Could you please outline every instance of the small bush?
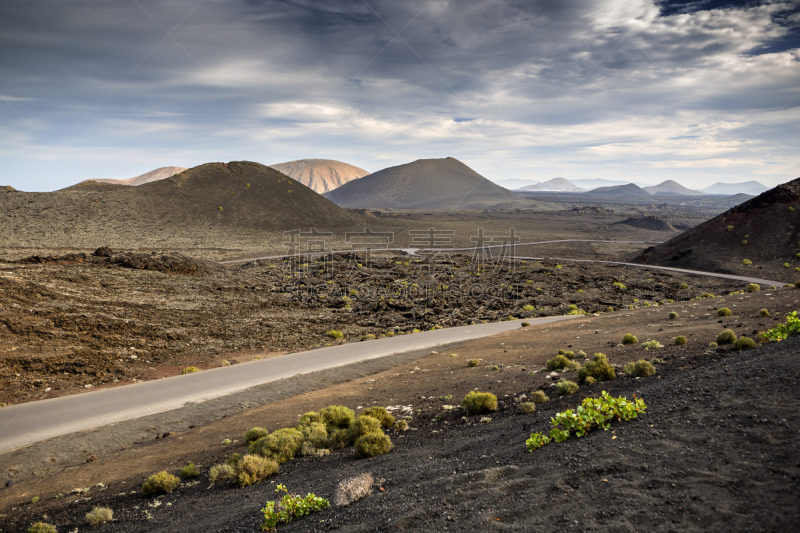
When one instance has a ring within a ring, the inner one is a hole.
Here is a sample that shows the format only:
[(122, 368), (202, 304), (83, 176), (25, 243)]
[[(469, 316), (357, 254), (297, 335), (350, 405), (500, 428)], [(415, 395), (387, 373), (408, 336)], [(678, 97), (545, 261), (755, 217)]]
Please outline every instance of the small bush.
[(760, 287), (759, 285), (754, 283), (751, 283), (747, 285), (746, 289), (748, 293), (756, 292), (760, 291)]
[(27, 530), (27, 533), (56, 533), (56, 527), (48, 523), (41, 522), (37, 522), (29, 527)]
[(219, 464), (211, 467), (209, 471), (209, 478), (212, 483), (233, 479), (235, 474), (234, 469), (231, 465), (225, 464)]
[(558, 355), (563, 355), (567, 352), (563, 349), (559, 349), (558, 351)]
[(677, 319), (679, 316), (677, 312), (673, 311), (669, 313), (669, 319)]
[(538, 390), (531, 393), (531, 401), (535, 403), (540, 404), (546, 403), (549, 399), (545, 393), (540, 390)]
[(522, 327), (529, 327), (530, 325), (531, 324), (527, 322), (523, 322), (519, 325)]
[(625, 365), (623, 371), (627, 374), (634, 377), (645, 377), (654, 375), (656, 371), (652, 364), (646, 360), (642, 359), (635, 362), (630, 362)]
[(199, 372), (200, 370), (199, 368), (192, 366), (185, 368), (181, 370), (181, 375), (184, 375), (192, 373)]
[(646, 350), (663, 348), (664, 347), (659, 341), (655, 340), (648, 340), (643, 344), (643, 348)]
[(464, 398), (461, 403), (461, 404), (465, 409), (468, 416), (471, 416), (487, 412), (494, 411), (497, 409), (497, 398), (493, 393), (470, 391)]
[(728, 232), (732, 232), (734, 230), (734, 226), (732, 225), (728, 225), (726, 228)]
[(373, 334), (365, 334), (367, 335), (363, 335), (360, 340), (363, 341), (369, 340), (373, 340), (377, 337)]
[(270, 433), (266, 429), (259, 427), (253, 427), (245, 432), (244, 436), (245, 444), (249, 444), (266, 436)]
[(264, 521), (261, 527), (263, 530), (270, 531), (275, 530), (279, 524), (286, 523), (329, 507), (329, 502), (323, 498), (316, 496), (312, 493), (307, 494), (305, 498), (302, 498), (298, 495), (290, 495), (284, 485), (278, 484), (276, 492), (282, 491), (285, 493), (281, 501), (267, 501), (262, 511), (264, 514)]
[(520, 409), (522, 412), (527, 414), (535, 412), (536, 406), (537, 405), (533, 402), (522, 402), (524, 403), (520, 403)]
[(784, 262), (783, 267), (789, 269), (787, 268), (791, 268), (790, 267), (789, 263), (785, 263)]
[(337, 506), (347, 506), (365, 497), (370, 494), (374, 483), (374, 478), (370, 473), (365, 473), (358, 476), (344, 480), (340, 482), (335, 492), (334, 501)]
[(740, 337), (734, 344), (735, 347), (741, 350), (749, 349), (755, 347), (755, 342), (753, 339), (746, 337)]
[(381, 422), (372, 416), (360, 415), (355, 419), (353, 423), (348, 429), (350, 442), (354, 442), (360, 437), (369, 433), (381, 432)]
[(170, 493), (179, 486), (180, 482), (178, 478), (165, 471), (162, 471), (150, 476), (145, 482), (142, 487), (142, 491), (145, 496), (156, 495), (164, 493)]
[(639, 343), (637, 337), (632, 334), (625, 334), (623, 338), (622, 344), (627, 345)]
[(743, 265), (752, 265), (752, 261), (748, 259), (743, 259), (742, 262)]
[(800, 281), (796, 281), (798, 282), (795, 282), (795, 288), (796, 288), (800, 289)]
[(231, 364), (228, 360), (224, 360), (220, 362), (221, 366), (230, 366)]
[(613, 379), (616, 377), (614, 369), (608, 362), (606, 354), (601, 353), (596, 353), (594, 356), (592, 361), (586, 363), (583, 367), (578, 370), (578, 383), (584, 383), (588, 377), (591, 377), (597, 381), (605, 381)]
[(683, 290), (688, 289), (688, 285), (685, 283), (680, 283), (679, 285), (679, 289)]
[(576, 353), (576, 357), (579, 358), (586, 358), (587, 354), (582, 350), (580, 350)]
[(573, 351), (567, 351), (563, 354), (567, 359), (572, 360), (575, 358), (575, 352)]
[(675, 344), (678, 345), (685, 345), (687, 342), (687, 340), (685, 336), (681, 335), (675, 337)]
[(707, 292), (703, 292), (699, 297), (700, 298), (712, 298), (716, 297), (711, 293)]
[(180, 470), (180, 477), (184, 479), (190, 479), (199, 476), (199, 473), (194, 462), (190, 462)]
[(329, 406), (319, 411), (320, 420), (329, 428), (347, 428), (352, 422), (355, 416), (353, 410), (343, 406)]
[(245, 455), (237, 464), (234, 470), (234, 478), (238, 485), (243, 487), (258, 483), (275, 474), (279, 471), (279, 464), (275, 460), (257, 455)]
[(369, 458), (385, 454), (392, 450), (393, 446), (389, 437), (379, 431), (375, 431), (361, 436), (356, 441), (354, 445), (355, 453), (356, 457), (363, 458)]
[(297, 429), (301, 431), (303, 436), (303, 440), (311, 444), (316, 448), (323, 448), (328, 444), (329, 435), (326, 426), (320, 422), (310, 422), (312, 423), (298, 425)]
[(718, 310), (717, 312), (718, 316), (731, 316), (731, 312), (729, 308), (724, 307), (719, 309)]
[(716, 341), (718, 345), (727, 345), (736, 343), (737, 338), (734, 331), (730, 330), (731, 329), (727, 329), (719, 334)]
[(339, 339), (343, 338), (343, 333), (339, 330), (331, 330), (326, 332), (327, 336), (333, 339)]
[(303, 433), (299, 430), (295, 428), (282, 428), (265, 437), (258, 440), (250, 444), (249, 449), (250, 453), (270, 458), (281, 464), (295, 457), (300, 450), (304, 440)]
[(380, 422), (382, 428), (385, 429), (391, 428), (395, 421), (395, 417), (389, 413), (387, 409), (384, 407), (373, 406), (363, 411), (362, 416), (370, 416), (376, 419)]
[(593, 384), (597, 382), (592, 376), (587, 376), (584, 381), (583, 383), (589, 385)]
[(523, 306), (523, 310), (526, 311), (534, 311), (535, 309), (536, 308), (532, 305), (528, 305), (530, 304)]
[(230, 457), (226, 459), (225, 464), (232, 466), (234, 466), (239, 462), (242, 460), (242, 454), (240, 453), (232, 453)]
[(551, 371), (559, 370), (563, 369), (569, 365), (570, 361), (565, 355), (559, 355), (554, 358), (547, 360), (546, 364), (546, 368)]
[(764, 317), (770, 317), (771, 315), (769, 312), (766, 308), (762, 308), (759, 312), (759, 316)]
[(561, 380), (555, 385), (560, 395), (569, 395), (573, 394), (578, 391), (579, 387), (576, 383), (568, 380)]
[(479, 364), (479, 360), (477, 359), (469, 359), (467, 363), (468, 367), (477, 367)]
[(113, 520), (113, 510), (107, 507), (95, 506), (90, 512), (85, 515), (87, 522), (92, 526), (97, 526), (103, 523)]
[(714, 349), (718, 347), (718, 343), (716, 342), (710, 342), (709, 344), (709, 348), (714, 348)]
[(400, 420), (395, 422), (394, 426), (393, 426), (395, 430), (402, 431), (407, 431), (409, 428), (408, 422), (405, 420)]

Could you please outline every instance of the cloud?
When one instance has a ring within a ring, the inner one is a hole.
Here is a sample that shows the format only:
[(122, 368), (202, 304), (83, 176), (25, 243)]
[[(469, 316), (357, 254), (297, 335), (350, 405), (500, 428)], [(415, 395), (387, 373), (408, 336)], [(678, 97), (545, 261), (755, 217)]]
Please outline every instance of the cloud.
[[(796, 177), (798, 130), (800, 55), (797, 39), (800, 11), (796, 2), (733, 3), (697, 2), (676, 6), (650, 0), (614, 1), (447, 0), (369, 1), (254, 0), (226, 3), (152, 0), (118, 4), (77, 0), (68, 4), (32, 0), (0, 3), (0, 91), (51, 146), (70, 164), (41, 166), (22, 186), (29, 191), (60, 188), (76, 181), (70, 166), (86, 176), (127, 178), (165, 165), (191, 166), (213, 160), (250, 159), (266, 163), (311, 157), (338, 159), (372, 170), (425, 157), (457, 156), (493, 180), (608, 177), (648, 182), (672, 179), (690, 184), (759, 179), (772, 185)], [(19, 184), (50, 150), (7, 105), (0, 117), (9, 132), (0, 143), (6, 166), (0, 183)]]

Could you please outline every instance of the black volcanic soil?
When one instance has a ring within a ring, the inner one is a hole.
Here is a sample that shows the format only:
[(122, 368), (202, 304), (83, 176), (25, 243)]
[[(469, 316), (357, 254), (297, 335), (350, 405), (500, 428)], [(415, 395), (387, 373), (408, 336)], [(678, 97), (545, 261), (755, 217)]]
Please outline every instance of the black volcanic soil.
[[(112, 507), (116, 520), (99, 528), (103, 531), (257, 531), (264, 502), (275, 497), (274, 484), (283, 483), (294, 493), (310, 492), (331, 499), (340, 480), (369, 471), (379, 481), (372, 495), (348, 507), (331, 508), (278, 528), (282, 531), (496, 530), (555, 531), (567, 530), (718, 531), (788, 531), (800, 520), (800, 400), (797, 395), (800, 337), (742, 352), (729, 348), (707, 349), (708, 336), (721, 327), (745, 323), (745, 330), (760, 322), (769, 327), (774, 321), (757, 317), (756, 308), (769, 305), (775, 313), (797, 303), (797, 291), (786, 289), (773, 293), (729, 297), (723, 302), (736, 311), (720, 325), (714, 316), (689, 322), (699, 340), (644, 353), (639, 345), (603, 349), (608, 332), (618, 339), (624, 330), (650, 337), (649, 327), (667, 326), (666, 311), (676, 308), (682, 316), (722, 304), (723, 300), (695, 302), (587, 318), (600, 334), (575, 337), (576, 324), (559, 324), (546, 331), (520, 330), (460, 346), (455, 358), (439, 353), (377, 375), (360, 384), (346, 384), (253, 411), (80, 467), (22, 489), (12, 485), (2, 508), (5, 531), (21, 531), (44, 514), (64, 532), (84, 525), (83, 515), (96, 504)], [(204, 472), (198, 483), (154, 500), (138, 493), (144, 474), (131, 476), (131, 467), (176, 470), (189, 459), (203, 465), (201, 471), (241, 447), (211, 446), (209, 442), (258, 423), (271, 429), (296, 419), (296, 413), (335, 401), (354, 406), (371, 404), (372, 397), (378, 405), (411, 405), (417, 410), (410, 420), (413, 431), (389, 433), (396, 447), (389, 455), (356, 461), (348, 449), (324, 457), (296, 459), (281, 466), (281, 473), (266, 483), (242, 489), (209, 484)], [(614, 381), (582, 387), (574, 396), (558, 397), (543, 372), (527, 375), (568, 341), (590, 353), (601, 348), (617, 363), (643, 356), (661, 358), (655, 377), (633, 379), (619, 372)], [(635, 395), (647, 402), (647, 413), (632, 422), (614, 423), (608, 432), (598, 431), (526, 453), (524, 441), (532, 431), (548, 431), (550, 416), (579, 404), (582, 397), (599, 395), (601, 390), (630, 398)], [(475, 387), (497, 393), (501, 408), (482, 422), (480, 416), (465, 418), (463, 409), (441, 409)], [(523, 414), (517, 405), (531, 390), (544, 389), (552, 399), (532, 414)], [(55, 499), (51, 493), (63, 486), (90, 487), (103, 480), (107, 486)], [(480, 354), (503, 370), (467, 369), (463, 360)], [(24, 503), (37, 493), (45, 496), (36, 504)], [(111, 471), (128, 472), (123, 484)], [(447, 392), (454, 395), (449, 402), (436, 399)], [(663, 341), (670, 334), (652, 334)]]
[[(678, 235), (663, 244), (647, 249), (636, 257), (635, 262), (715, 272), (721, 272), (780, 280), (792, 284), (800, 278), (800, 249), (800, 178), (781, 185), (730, 209), (714, 218)], [(745, 259), (753, 264), (744, 264)]]
[[(720, 294), (745, 288), (743, 282), (613, 265), (559, 264), (554, 261), (518, 263), (517, 268), (475, 270), (470, 256), (454, 255), (449, 262), (433, 267), (400, 254), (368, 263), (363, 255), (338, 255), (327, 265), (309, 261), (301, 271), (287, 270), (284, 261), (264, 261), (224, 267), (174, 254), (119, 253), (104, 249), (99, 255), (76, 254), (57, 257), (34, 257), (0, 265), (0, 402), (16, 403), (176, 374), (187, 365), (207, 368), (263, 356), (358, 339), (367, 334), (403, 333), (486, 321), (565, 314), (574, 306), (581, 311), (593, 313), (632, 305), (640, 307), (669, 299), (686, 300), (706, 292)], [(331, 330), (342, 330), (345, 340), (335, 341), (325, 334)]]
[(613, 224), (622, 224), (638, 228), (654, 231), (678, 231), (670, 223), (655, 215), (649, 215), (651, 216), (639, 217), (630, 217), (622, 221)]

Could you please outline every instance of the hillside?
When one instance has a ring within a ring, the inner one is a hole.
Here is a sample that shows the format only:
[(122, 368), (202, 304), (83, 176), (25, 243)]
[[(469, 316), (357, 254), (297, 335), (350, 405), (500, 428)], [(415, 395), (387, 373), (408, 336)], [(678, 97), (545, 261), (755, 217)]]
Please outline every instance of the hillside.
[(627, 225), (633, 227), (655, 231), (679, 231), (668, 222), (657, 216), (653, 215), (649, 215), (644, 217), (630, 217), (623, 221), (613, 223), (612, 225)]
[(678, 183), (672, 180), (667, 180), (659, 184), (642, 188), (646, 191), (652, 194), (680, 195), (693, 196), (706, 194), (699, 191), (689, 189)]
[(707, 194), (722, 195), (734, 195), (739, 194), (758, 195), (770, 189), (766, 186), (757, 181), (746, 181), (748, 182), (734, 183), (729, 183), (717, 182), (701, 191)]
[(548, 191), (571, 192), (584, 192), (586, 189), (577, 186), (568, 180), (561, 178), (554, 178), (544, 182), (523, 187), (519, 190), (528, 191)]
[[(800, 251), (800, 178), (775, 188), (732, 208), (718, 216), (683, 233), (658, 246), (650, 248), (636, 257), (635, 262), (717, 272), (747, 274), (792, 282), (800, 279), (800, 272), (794, 270), (800, 266), (800, 259), (797, 255)], [(751, 261), (751, 265), (742, 264), (744, 260)]]
[(507, 209), (522, 208), (548, 210), (556, 209), (555, 205), (544, 202), (537, 202), (524, 199), (488, 180), (458, 160), (449, 157), (445, 159), (424, 159), (379, 171), (329, 192), (324, 195), (341, 207), (357, 208), (442, 209)]
[(83, 181), (83, 183), (90, 181), (113, 184), (131, 186), (137, 186), (156, 181), (163, 180), (188, 169), (185, 167), (162, 167), (149, 172), (132, 178), (124, 179), (109, 179), (103, 178)]
[(600, 187), (587, 192), (590, 194), (604, 195), (611, 196), (624, 196), (628, 195), (633, 196), (650, 196), (650, 193), (638, 186), (632, 183), (624, 185)]
[(358, 227), (362, 217), (347, 212), (301, 184), (271, 168), (250, 161), (200, 165), (166, 179), (134, 187), (122, 187), (104, 183), (86, 182), (55, 192), (35, 193), (0, 190), (0, 205), (6, 215), (0, 219), (0, 232), (30, 246), (70, 246), (90, 250), (102, 245), (126, 249), (145, 245), (194, 245), (212, 240), (231, 242), (241, 236), (264, 232), (263, 239), (275, 238), (282, 241), (282, 231), (316, 226), (322, 231)]
[(349, 182), (363, 177), (369, 174), (366, 170), (340, 161), (321, 159), (304, 159), (272, 165), (270, 167), (292, 178), (320, 194), (333, 190)]

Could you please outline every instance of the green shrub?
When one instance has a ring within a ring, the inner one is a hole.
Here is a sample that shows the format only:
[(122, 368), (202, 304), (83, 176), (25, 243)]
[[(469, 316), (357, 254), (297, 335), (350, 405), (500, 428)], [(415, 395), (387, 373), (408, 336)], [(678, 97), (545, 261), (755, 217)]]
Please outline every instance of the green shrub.
[(242, 460), (242, 454), (240, 453), (232, 453), (231, 455), (225, 462), (227, 465), (234, 466), (239, 462)]
[(343, 338), (343, 333), (339, 330), (331, 330), (326, 332), (327, 336), (333, 339), (339, 339)]
[(523, 322), (519, 325), (522, 327), (529, 327), (530, 325), (531, 324), (527, 322)]
[(789, 269), (787, 268), (791, 268), (790, 267), (789, 263), (785, 263), (784, 262), (783, 267)]
[(731, 316), (731, 312), (729, 308), (725, 307), (718, 309), (717, 313), (719, 317), (720, 316)]
[(643, 344), (643, 348), (646, 350), (663, 348), (664, 347), (659, 341), (655, 340), (648, 340)]
[(27, 533), (56, 533), (56, 527), (48, 523), (41, 522), (37, 522), (29, 527), (27, 530)]
[(688, 285), (685, 283), (680, 283), (679, 285), (679, 289), (683, 290), (688, 289)]
[(365, 334), (367, 335), (363, 335), (360, 340), (363, 341), (369, 340), (373, 340), (376, 338), (374, 334)]
[(667, 304), (671, 304), (675, 302), (674, 301), (673, 299), (667, 299), (666, 302)]
[(593, 384), (597, 382), (597, 380), (591, 376), (587, 376), (584, 381), (583, 383), (589, 385)]
[(200, 370), (199, 368), (192, 366), (185, 368), (181, 370), (181, 375), (184, 375), (192, 373), (199, 372)]
[(311, 411), (302, 415), (299, 420), (299, 424), (302, 425), (309, 424), (315, 422), (322, 422), (320, 415), (316, 411)]
[(579, 358), (586, 358), (586, 354), (583, 350), (579, 350), (576, 354), (576, 357)]
[(532, 402), (522, 402), (519, 407), (522, 412), (527, 414), (535, 412), (536, 407), (536, 403)]
[(221, 481), (233, 479), (235, 473), (234, 469), (231, 465), (225, 464), (219, 464), (211, 467), (209, 471), (209, 477), (211, 482), (214, 483)]
[(350, 437), (351, 435), (349, 429), (340, 428), (338, 429), (333, 429), (329, 434), (328, 447), (331, 449), (339, 449), (347, 447), (353, 444), (353, 442)]
[(259, 427), (253, 427), (245, 432), (244, 436), (245, 444), (249, 444), (255, 441), (268, 435), (269, 433), (266, 429)]
[(355, 442), (354, 447), (356, 457), (363, 458), (369, 458), (388, 453), (393, 447), (390, 438), (379, 430), (360, 436)]
[(468, 365), (468, 367), (477, 367), (479, 364), (479, 360), (477, 359), (469, 359), (467, 363)]
[(350, 442), (355, 442), (360, 437), (368, 433), (379, 432), (381, 431), (381, 422), (372, 416), (360, 415), (354, 421), (348, 429)]
[(540, 390), (538, 390), (531, 393), (531, 401), (535, 403), (540, 404), (546, 403), (549, 399), (545, 393)]
[(353, 410), (343, 406), (329, 406), (319, 411), (320, 420), (329, 428), (347, 428), (352, 422), (355, 416)]
[(468, 416), (471, 416), (487, 412), (494, 411), (497, 409), (497, 398), (493, 393), (470, 391), (464, 398), (461, 403), (461, 404), (465, 409)]
[(608, 362), (606, 354), (601, 353), (596, 353), (593, 358), (593, 360), (586, 363), (583, 367), (578, 370), (578, 383), (584, 383), (588, 377), (591, 377), (597, 381), (605, 381), (613, 379), (616, 377), (614, 369)]
[(92, 526), (97, 526), (103, 523), (113, 520), (113, 510), (107, 507), (95, 506), (90, 512), (85, 515), (87, 522)]
[(733, 345), (741, 350), (749, 349), (755, 347), (755, 342), (753, 339), (743, 336), (737, 340)]
[(145, 482), (142, 487), (142, 491), (145, 496), (156, 495), (164, 493), (170, 493), (179, 486), (180, 482), (178, 478), (165, 471), (162, 471), (150, 476)]
[(326, 508), (330, 505), (328, 501), (311, 493), (307, 494), (306, 498), (302, 498), (298, 495), (293, 496), (289, 494), (284, 485), (278, 484), (276, 492), (283, 491), (285, 494), (280, 502), (274, 501), (267, 501), (262, 511), (264, 514), (264, 522), (262, 525), (262, 529), (269, 531), (275, 530), (279, 524), (286, 523)]
[(742, 262), (743, 265), (752, 265), (752, 261), (748, 259), (743, 259)]
[(685, 336), (681, 335), (675, 337), (675, 344), (678, 345), (685, 345), (687, 342), (687, 340)]
[(180, 470), (180, 477), (184, 479), (190, 479), (199, 476), (199, 473), (194, 462), (190, 462)]
[(746, 289), (748, 293), (756, 292), (760, 291), (760, 287), (759, 285), (754, 283), (749, 283), (751, 284), (748, 284)]
[(632, 334), (625, 334), (623, 338), (622, 344), (627, 345), (639, 343), (637, 337)]
[(567, 352), (563, 349), (559, 349), (558, 351), (558, 355), (563, 355)]
[(535, 309), (536, 308), (532, 305), (528, 305), (530, 304), (523, 306), (523, 310), (526, 311), (534, 311)]
[(299, 430), (295, 428), (281, 428), (269, 435), (251, 443), (248, 448), (251, 454), (267, 457), (276, 461), (279, 463), (283, 463), (295, 457), (300, 450), (304, 440), (303, 433)]
[(798, 318), (797, 311), (794, 311), (786, 316), (786, 324), (780, 324), (774, 328), (767, 330), (764, 334), (767, 339), (771, 341), (781, 341), (786, 339), (790, 336), (800, 334), (800, 318)]
[(320, 422), (311, 422), (306, 424), (298, 424), (297, 429), (301, 431), (303, 436), (303, 440), (310, 443), (316, 448), (323, 448), (328, 444), (329, 435), (326, 426)]
[(718, 343), (716, 342), (710, 342), (709, 344), (709, 348), (716, 348), (718, 347)]
[(796, 281), (798, 282), (795, 282), (795, 288), (796, 288), (800, 289), (800, 281)]
[(732, 232), (734, 230), (734, 226), (732, 225), (728, 225), (726, 228), (728, 232)]
[(579, 387), (576, 383), (568, 380), (561, 380), (555, 385), (560, 395), (569, 395), (573, 394), (578, 391)]
[(634, 377), (646, 377), (654, 375), (656, 371), (652, 364), (646, 360), (642, 359), (635, 362), (630, 362), (625, 365), (623, 371), (627, 374)]
[(237, 464), (234, 470), (234, 478), (239, 486), (247, 486), (258, 483), (275, 474), (279, 471), (279, 464), (275, 460), (257, 455), (245, 455)]
[(394, 429), (400, 431), (407, 431), (409, 428), (408, 422), (405, 420), (398, 420), (400, 421), (396, 421), (394, 425)]
[(363, 411), (362, 416), (370, 416), (378, 420), (382, 428), (385, 429), (391, 428), (395, 421), (395, 417), (389, 413), (385, 407), (374, 406), (367, 409)]
[(551, 371), (561, 370), (569, 365), (570, 361), (565, 355), (559, 355), (554, 358), (547, 360), (546, 364), (546, 368)]
[(563, 354), (567, 359), (572, 360), (575, 358), (575, 352), (573, 351), (567, 351)]
[(677, 319), (679, 316), (677, 312), (673, 311), (669, 313), (669, 319)]
[(733, 344), (736, 342), (737, 338), (735, 334), (731, 329), (727, 329), (719, 334), (716, 341), (718, 345), (724, 345)]
[(716, 297), (711, 293), (707, 292), (703, 292), (699, 297), (700, 298), (712, 298)]

